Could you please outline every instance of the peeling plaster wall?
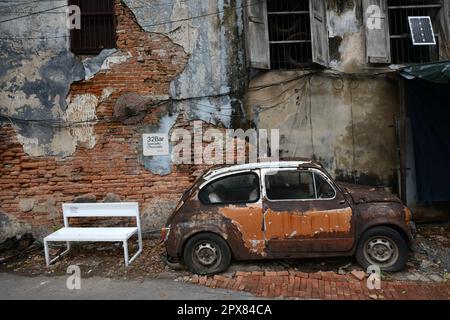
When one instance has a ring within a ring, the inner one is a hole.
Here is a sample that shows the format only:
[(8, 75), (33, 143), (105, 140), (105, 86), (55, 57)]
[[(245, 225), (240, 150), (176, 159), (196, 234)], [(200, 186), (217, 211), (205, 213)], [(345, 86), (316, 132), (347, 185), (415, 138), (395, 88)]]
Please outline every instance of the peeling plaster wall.
[(329, 33), (330, 53), (330, 67), (338, 71), (349, 73), (361, 72), (365, 64), (365, 38), (362, 20), (362, 15), (361, 2), (356, 0), (330, 0), (327, 4), (327, 20)]
[[(42, 120), (34, 125), (13, 123), (27, 154), (35, 156), (47, 155), (65, 157), (74, 153), (77, 146), (91, 148), (96, 144), (91, 121), (95, 119), (95, 108), (100, 101), (91, 96), (68, 96), (70, 85), (75, 81), (92, 79), (98, 72), (106, 70), (131, 58), (129, 54), (115, 50), (105, 50), (97, 56), (81, 61), (70, 52), (69, 47), (64, 8), (52, 11), (51, 19), (46, 19), (47, 15), (37, 15), (0, 25), (2, 33), (13, 39), (0, 41), (1, 56), (8, 62), (0, 67), (1, 90), (0, 95), (0, 112), (12, 118)], [(145, 1), (123, 0), (124, 4), (131, 10), (140, 26), (147, 32), (164, 34), (177, 44), (181, 45), (190, 57), (185, 69), (170, 85), (170, 97), (176, 100), (172, 108), (183, 111), (188, 120), (200, 119), (213, 124), (220, 124), (228, 127), (232, 126), (233, 110), (241, 106), (241, 94), (245, 88), (246, 72), (244, 64), (242, 6), (241, 0), (200, 0), (192, 2), (159, 0), (155, 1)], [(170, 173), (170, 156), (144, 160), (148, 169), (156, 173)], [(21, 7), (25, 11), (36, 12), (63, 5), (62, 1), (46, 1)], [(55, 128), (62, 121), (79, 121), (81, 129)], [(151, 53), (165, 57), (168, 53), (162, 48)], [(198, 17), (191, 20), (166, 24), (167, 21), (185, 19), (190, 17)], [(160, 127), (170, 130), (162, 118)], [(0, 10), (8, 12), (7, 5), (2, 3)], [(74, 116), (71, 105), (77, 105), (76, 117)], [(11, 13), (5, 19), (19, 15)], [(81, 109), (80, 102), (87, 105)], [(44, 39), (27, 39), (31, 37)]]
[[(235, 92), (242, 92), (245, 86), (246, 74), (244, 60), (243, 37), (242, 0), (214, 0), (176, 1), (158, 0), (146, 2), (146, 6), (142, 7), (142, 1), (136, 0), (123, 0), (132, 9), (139, 23), (146, 31), (162, 33), (166, 35), (174, 42), (181, 45), (190, 56), (189, 60), (183, 72), (171, 83), (170, 92), (171, 97), (176, 100), (188, 99), (194, 97), (204, 97), (204, 98), (175, 102), (174, 107), (179, 110), (184, 110), (190, 120), (200, 119), (213, 124), (222, 124), (229, 128), (232, 124), (232, 114), (235, 107), (240, 104), (241, 96)], [(193, 19), (171, 23), (164, 22), (187, 19), (197, 17)], [(220, 14), (210, 14), (215, 12), (220, 12)], [(205, 17), (198, 17), (207, 14)]]
[[(260, 74), (250, 80), (250, 88), (281, 82), (285, 84), (247, 93), (245, 101), (246, 112), (259, 129), (280, 129), (280, 140), (281, 157), (313, 157), (321, 161), (330, 173), (341, 180), (365, 184), (380, 185), (396, 189), (396, 169), (397, 165), (394, 117), (399, 112), (397, 83), (384, 77), (375, 78), (369, 75), (365, 62), (365, 38), (362, 17), (361, 0), (327, 0), (327, 20), (329, 33), (330, 67), (333, 71), (324, 71), (314, 76), (305, 76), (308, 72), (294, 71), (271, 71)], [(345, 76), (345, 74), (359, 74), (359, 76)], [(305, 77), (295, 81), (288, 81), (303, 76)]]
[[(68, 49), (68, 31), (65, 27), (66, 15), (64, 8), (59, 8), (46, 15), (34, 15), (0, 24), (0, 32), (3, 36), (0, 40), (0, 58), (3, 62), (0, 66), (0, 110), (1, 114), (17, 119), (28, 119), (39, 120), (32, 125), (15, 121), (15, 129), (27, 153), (34, 156), (48, 155), (61, 156), (66, 156), (72, 153), (79, 140), (79, 135), (74, 135), (67, 129), (54, 128), (53, 123), (71, 117), (67, 112), (68, 105), (66, 100), (70, 85), (74, 81), (83, 79), (85, 74), (83, 66)], [(1, 3), (2, 20), (23, 15), (23, 13), (7, 13), (13, 11), (35, 12), (57, 7), (65, 4), (60, 1), (47, 1), (38, 3), (20, 5), (20, 10), (16, 7), (8, 9), (8, 3)]]
[[(0, 128), (0, 189), (1, 231), (0, 238), (30, 230), (40, 238), (61, 223), (61, 204), (80, 198), (101, 200), (109, 193), (114, 193), (124, 201), (136, 201), (140, 202), (145, 229), (160, 227), (184, 191), (192, 183), (194, 168), (172, 165), (170, 156), (160, 157), (143, 157), (141, 133), (169, 132), (175, 124), (181, 127), (189, 126), (189, 119), (206, 119), (210, 123), (230, 126), (231, 105), (241, 107), (240, 97), (228, 91), (242, 91), (244, 73), (241, 38), (242, 24), (235, 2), (229, 3), (201, 1), (190, 13), (200, 15), (206, 12), (225, 11), (222, 15), (203, 19), (195, 28), (205, 28), (191, 44), (191, 49), (172, 33), (150, 32), (137, 23), (136, 17), (142, 12), (139, 8), (128, 9), (125, 2), (116, 1), (117, 35), (117, 50), (105, 50), (96, 56), (75, 57), (69, 50), (64, 11), (55, 15), (55, 19), (30, 19), (26, 22), (16, 21), (10, 25), (1, 24), (2, 29), (11, 36), (12, 40), (0, 41), (2, 58), (9, 63), (1, 66), (1, 114), (10, 117)], [(136, 123), (124, 123), (115, 117), (115, 106), (119, 99), (129, 93), (135, 94), (140, 101), (149, 101), (145, 118)], [(62, 4), (55, 1), (35, 3), (24, 10), (40, 11)], [(22, 34), (16, 30), (18, 24), (26, 26), (23, 37), (53, 36), (48, 39), (20, 39)], [(160, 17), (151, 12), (145, 18), (150, 25)], [(217, 95), (222, 95), (218, 98), (188, 99), (195, 95)], [(138, 5), (154, 6), (155, 1), (140, 1)], [(161, 101), (171, 97), (178, 101), (161, 105)], [(198, 110), (197, 99), (207, 105), (206, 109)], [(174, 77), (189, 69), (186, 77), (180, 80)], [(23, 123), (20, 119), (32, 119), (40, 121)], [(206, 72), (197, 75), (197, 65), (201, 62), (198, 68)], [(158, 103), (154, 109), (151, 101)], [(188, 69), (187, 62), (192, 64)]]
[[(394, 116), (398, 114), (398, 91), (396, 82), (382, 77), (378, 79), (354, 79), (335, 76), (331, 74), (321, 74), (302, 78), (285, 84), (249, 92), (246, 97), (246, 110), (260, 129), (280, 129), (280, 148), (282, 157), (314, 157), (320, 161), (332, 175), (346, 181), (391, 187), (395, 185), (396, 166)], [(271, 72), (255, 77), (251, 82), (251, 87), (256, 87), (300, 77), (304, 72)]]

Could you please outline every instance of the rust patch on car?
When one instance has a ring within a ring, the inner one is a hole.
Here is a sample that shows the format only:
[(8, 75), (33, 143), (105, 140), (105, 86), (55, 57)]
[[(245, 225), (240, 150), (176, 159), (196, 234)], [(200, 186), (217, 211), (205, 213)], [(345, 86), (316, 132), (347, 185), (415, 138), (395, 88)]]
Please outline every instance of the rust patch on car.
[(219, 209), (219, 213), (231, 220), (241, 234), (244, 245), (250, 252), (265, 256), (265, 243), (264, 234), (262, 226), (263, 218), (262, 208), (260, 204), (254, 204), (256, 205), (240, 206), (231, 205)]
[(318, 211), (314, 210), (310, 210), (306, 212), (301, 212), (297, 211), (291, 212), (277, 212), (269, 209), (266, 214), (266, 239), (294, 238), (305, 237), (313, 237), (319, 234), (328, 233), (350, 233), (351, 228), (352, 208), (345, 208), (345, 209)]
[(405, 213), (405, 219), (407, 224), (409, 224), (411, 221), (412, 215), (411, 210), (407, 207), (405, 205), (404, 209)]

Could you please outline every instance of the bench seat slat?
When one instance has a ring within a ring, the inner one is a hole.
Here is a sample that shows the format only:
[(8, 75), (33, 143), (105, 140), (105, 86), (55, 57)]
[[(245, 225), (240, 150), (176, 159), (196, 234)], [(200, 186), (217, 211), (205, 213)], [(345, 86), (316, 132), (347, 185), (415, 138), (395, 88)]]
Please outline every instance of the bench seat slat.
[(138, 203), (69, 203), (67, 204), (63, 204), (63, 215), (68, 218), (71, 217), (137, 217), (139, 214), (139, 208)]
[(105, 228), (100, 228), (86, 227), (80, 228), (64, 227), (44, 238), (44, 240), (49, 241), (77, 241), (82, 242), (86, 241), (91, 242), (106, 242), (123, 241), (127, 239), (132, 235), (138, 231), (138, 227), (127, 227)]

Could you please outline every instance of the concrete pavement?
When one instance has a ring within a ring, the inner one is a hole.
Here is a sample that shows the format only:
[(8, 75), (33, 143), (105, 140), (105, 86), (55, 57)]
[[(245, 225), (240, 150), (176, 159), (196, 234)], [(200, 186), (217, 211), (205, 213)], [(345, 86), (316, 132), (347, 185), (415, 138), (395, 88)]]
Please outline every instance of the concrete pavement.
[(201, 300), (206, 300), (210, 299), (219, 300), (248, 300), (254, 298), (251, 294), (243, 292), (238, 292), (219, 289), (214, 289), (182, 282), (176, 282), (172, 279), (149, 279), (142, 282), (131, 280), (117, 280), (95, 277), (85, 279), (81, 279), (81, 289), (77, 290), (71, 290), (67, 289), (66, 282), (68, 277), (59, 276), (51, 277), (42, 276), (34, 277), (27, 277), (6, 273), (0, 273), (0, 299), (64, 299), (134, 299), (138, 300), (149, 299), (154, 300), (165, 299), (174, 300), (178, 299)]

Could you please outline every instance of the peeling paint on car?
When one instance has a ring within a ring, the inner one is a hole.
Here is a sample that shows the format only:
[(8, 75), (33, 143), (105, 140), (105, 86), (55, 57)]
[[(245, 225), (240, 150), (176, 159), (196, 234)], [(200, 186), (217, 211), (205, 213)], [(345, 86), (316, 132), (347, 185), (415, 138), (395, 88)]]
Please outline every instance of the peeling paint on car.
[[(359, 239), (365, 231), (376, 226), (388, 226), (396, 228), (411, 242), (412, 234), (408, 220), (408, 211), (394, 195), (390, 198), (370, 188), (365, 190), (368, 194), (373, 193), (372, 202), (354, 202), (349, 188), (342, 188), (333, 181), (333, 185), (336, 190), (335, 198), (328, 200), (306, 200), (270, 201), (263, 196), (260, 201), (253, 203), (205, 205), (198, 199), (199, 188), (209, 182), (221, 177), (220, 172), (227, 174), (235, 168), (236, 172), (243, 172), (242, 166), (231, 166), (221, 171), (217, 168), (209, 170), (198, 180), (185, 196), (183, 201), (175, 210), (167, 222), (173, 231), (165, 242), (167, 253), (173, 259), (179, 259), (182, 255), (184, 243), (193, 235), (204, 232), (214, 233), (223, 237), (229, 245), (235, 259), (239, 260), (254, 259), (293, 258), (331, 256), (349, 256), (354, 254)], [(306, 170), (310, 169), (322, 171), (324, 175), (329, 176), (320, 165), (312, 161), (291, 163), (293, 169)], [(248, 167), (248, 172), (257, 170), (257, 164)], [(259, 164), (262, 168), (270, 164)], [(285, 168), (287, 163), (279, 163)]]

